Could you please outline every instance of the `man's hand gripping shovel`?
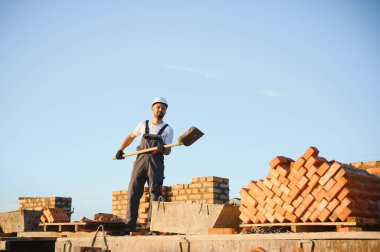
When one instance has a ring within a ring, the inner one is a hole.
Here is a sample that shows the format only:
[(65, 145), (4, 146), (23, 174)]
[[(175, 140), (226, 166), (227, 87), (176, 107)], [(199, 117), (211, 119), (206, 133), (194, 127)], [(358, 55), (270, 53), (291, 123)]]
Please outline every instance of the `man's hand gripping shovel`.
[[(178, 142), (176, 143), (164, 145), (165, 148), (172, 147), (180, 146), (182, 145), (189, 146), (191, 145), (201, 137), (205, 134), (195, 127), (192, 127), (188, 130), (178, 138)], [(136, 155), (148, 152), (156, 151), (159, 147), (152, 147), (154, 148), (150, 148), (142, 150), (124, 154), (123, 156), (124, 158), (130, 156)], [(113, 160), (116, 160), (116, 157), (113, 157)]]

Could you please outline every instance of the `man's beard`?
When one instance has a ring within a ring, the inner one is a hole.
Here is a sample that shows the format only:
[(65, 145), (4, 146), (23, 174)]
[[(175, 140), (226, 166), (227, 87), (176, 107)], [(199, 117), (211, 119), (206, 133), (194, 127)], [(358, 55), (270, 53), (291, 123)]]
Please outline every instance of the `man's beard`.
[(157, 118), (159, 119), (163, 119), (165, 115), (164, 113), (158, 113)]

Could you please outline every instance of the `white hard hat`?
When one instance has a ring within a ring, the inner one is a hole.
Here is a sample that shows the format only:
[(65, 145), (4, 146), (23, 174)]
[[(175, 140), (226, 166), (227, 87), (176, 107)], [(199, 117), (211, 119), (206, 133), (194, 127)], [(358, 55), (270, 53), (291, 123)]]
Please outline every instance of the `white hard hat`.
[(168, 106), (168, 104), (165, 98), (163, 97), (156, 97), (153, 101), (151, 105), (152, 106), (156, 103), (162, 103), (166, 105), (167, 108)]

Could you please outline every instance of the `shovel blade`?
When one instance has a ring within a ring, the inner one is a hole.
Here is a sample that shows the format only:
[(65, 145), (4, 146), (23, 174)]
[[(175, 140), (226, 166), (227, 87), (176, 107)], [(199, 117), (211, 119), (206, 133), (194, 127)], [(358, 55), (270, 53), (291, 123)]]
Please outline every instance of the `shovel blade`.
[(178, 142), (183, 143), (183, 145), (188, 146), (190, 146), (191, 145), (201, 137), (205, 134), (195, 127), (192, 127), (188, 130), (178, 138)]

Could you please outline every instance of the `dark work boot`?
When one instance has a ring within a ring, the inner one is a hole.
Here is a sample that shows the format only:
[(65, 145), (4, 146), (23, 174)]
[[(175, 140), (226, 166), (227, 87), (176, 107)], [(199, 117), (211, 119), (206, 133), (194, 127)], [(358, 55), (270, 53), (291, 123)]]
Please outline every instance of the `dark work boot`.
[(124, 232), (124, 235), (129, 235), (131, 231), (132, 232), (134, 232), (138, 229), (136, 229), (136, 225), (135, 225), (128, 223), (124, 226), (123, 234)]

